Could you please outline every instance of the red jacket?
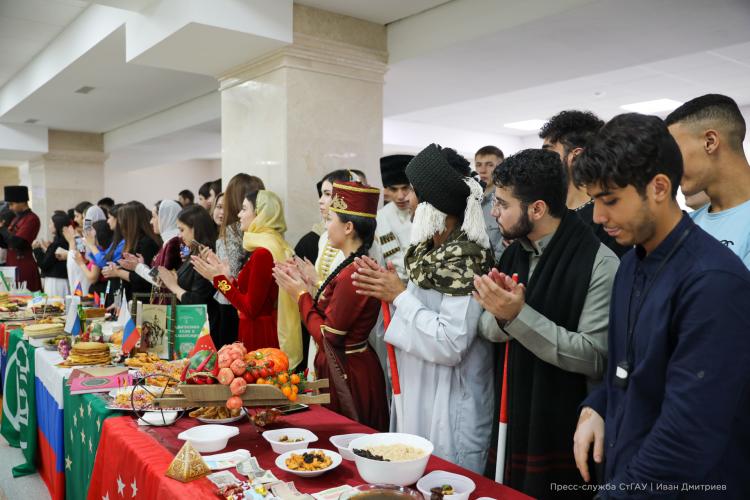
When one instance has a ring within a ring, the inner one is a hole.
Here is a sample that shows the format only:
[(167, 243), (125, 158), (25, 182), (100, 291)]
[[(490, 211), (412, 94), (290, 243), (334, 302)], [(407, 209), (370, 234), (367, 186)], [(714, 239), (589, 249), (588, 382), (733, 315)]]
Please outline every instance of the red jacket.
[(0, 230), (0, 244), (8, 249), (6, 266), (17, 266), (17, 282), (26, 282), (28, 291), (39, 291), (42, 287), (37, 264), (34, 258), (31, 244), (37, 236), (40, 228), (40, 221), (37, 215), (29, 210), (16, 216), (12, 221), (8, 229)]
[(239, 319), (239, 326), (238, 337), (249, 351), (266, 347), (279, 347), (277, 331), (277, 315), (278, 287), (271, 272), (274, 266), (273, 256), (267, 249), (260, 247), (255, 250), (244, 265), (236, 279), (230, 279), (223, 275), (214, 278), (214, 287), (221, 292), (238, 311)]

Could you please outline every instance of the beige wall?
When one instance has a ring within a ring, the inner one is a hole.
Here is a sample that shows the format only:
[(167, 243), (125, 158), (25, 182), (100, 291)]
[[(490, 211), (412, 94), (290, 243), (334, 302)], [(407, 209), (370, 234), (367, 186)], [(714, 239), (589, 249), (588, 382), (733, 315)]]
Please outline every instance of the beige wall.
[(12, 185), (16, 185), (20, 184), (20, 176), (18, 167), (12, 166), (0, 166), (0, 198), (2, 195), (2, 189), (6, 186)]
[(135, 200), (140, 201), (148, 207), (153, 206), (157, 201), (168, 198), (176, 200), (178, 193), (184, 189), (192, 190), (197, 200), (198, 189), (204, 182), (221, 178), (221, 160), (189, 160), (172, 164), (168, 164), (140, 169), (126, 170), (117, 168), (105, 167), (104, 195), (112, 197), (117, 203)]

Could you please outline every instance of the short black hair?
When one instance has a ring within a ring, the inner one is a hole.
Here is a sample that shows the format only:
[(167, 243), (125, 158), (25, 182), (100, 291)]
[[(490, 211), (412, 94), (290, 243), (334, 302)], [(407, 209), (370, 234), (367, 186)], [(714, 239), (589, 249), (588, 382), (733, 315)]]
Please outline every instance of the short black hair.
[(491, 145), (487, 145), (477, 150), (475, 154), (475, 158), (478, 156), (485, 156), (492, 155), (496, 156), (502, 160), (504, 157), (502, 150), (495, 146)]
[(550, 215), (557, 218), (562, 218), (566, 210), (566, 201), (568, 185), (568, 179), (566, 169), (557, 153), (543, 149), (526, 149), (508, 157), (503, 163), (503, 168), (498, 168), (493, 171), (493, 181), (496, 186), (510, 188), (514, 196), (519, 199), (524, 207), (528, 206), (538, 200), (544, 201), (548, 207)]
[(540, 130), (539, 135), (540, 139), (545, 139), (551, 143), (559, 143), (563, 145), (566, 152), (576, 148), (585, 148), (591, 140), (605, 123), (590, 111), (569, 110), (565, 110), (552, 117)]
[(179, 192), (178, 196), (186, 199), (190, 202), (187, 204), (193, 204), (194, 202), (195, 197), (192, 191), (186, 189)]
[(719, 94), (707, 94), (688, 101), (670, 113), (665, 120), (667, 126), (679, 123), (696, 123), (702, 121), (711, 121), (723, 125), (727, 134), (728, 145), (737, 152), (743, 152), (743, 143), (746, 133), (746, 122), (736, 102), (730, 97)]
[(101, 208), (105, 208), (110, 209), (113, 205), (114, 207), (115, 201), (110, 197), (104, 197), (97, 202), (97, 206)]
[(212, 184), (212, 180), (204, 183), (199, 187), (198, 194), (204, 198), (209, 198), (210, 196), (210, 192)]
[(222, 192), (222, 179), (220, 178), (218, 179), (213, 181), (210, 185), (210, 190), (213, 190), (214, 194), (217, 195)]
[(617, 115), (603, 127), (591, 143), (576, 160), (573, 167), (573, 179), (576, 186), (598, 185), (604, 188), (634, 186), (641, 196), (645, 195), (646, 186), (658, 174), (665, 174), (672, 182), (672, 196), (675, 197), (683, 174), (683, 162), (679, 148), (663, 120), (656, 116), (634, 113)]

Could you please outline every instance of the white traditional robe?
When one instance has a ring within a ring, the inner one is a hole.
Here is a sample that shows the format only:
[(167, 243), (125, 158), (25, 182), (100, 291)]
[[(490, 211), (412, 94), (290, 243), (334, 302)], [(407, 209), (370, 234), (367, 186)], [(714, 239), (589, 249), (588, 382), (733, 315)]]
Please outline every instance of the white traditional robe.
[[(385, 335), (385, 340), (395, 346), (402, 394), (404, 414), (398, 429), (403, 432), (420, 435), (434, 443), (436, 455), (480, 474), (484, 471), (490, 446), (495, 396), (493, 377), (493, 351), (490, 343), (478, 335), (478, 324), (482, 308), (471, 296), (452, 297), (430, 289), (421, 289), (410, 281), (406, 291), (398, 296), (394, 302), (395, 310), (391, 324)], [(397, 429), (395, 408), (391, 406), (391, 430)]]
[(410, 239), (412, 223), (409, 211), (400, 211), (395, 203), (389, 203), (379, 210), (377, 214), (377, 226), (370, 256), (384, 266), (388, 262), (392, 262), (400, 278), (406, 282), (407, 277), (404, 262), (406, 252), (410, 245)]

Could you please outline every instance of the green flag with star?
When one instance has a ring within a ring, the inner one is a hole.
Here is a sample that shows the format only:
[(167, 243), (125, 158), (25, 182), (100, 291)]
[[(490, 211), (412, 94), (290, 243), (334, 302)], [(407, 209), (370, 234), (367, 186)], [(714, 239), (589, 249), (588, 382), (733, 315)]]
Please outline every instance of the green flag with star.
[(37, 472), (33, 461), (37, 450), (37, 426), (35, 396), (35, 348), (22, 339), (23, 334), (22, 330), (14, 330), (9, 338), (8, 357), (4, 390), (2, 420), (0, 431), (11, 446), (21, 448), (26, 462), (16, 466), (12, 469), (13, 477), (19, 477)]
[(83, 500), (87, 498), (89, 484), (92, 473), (103, 422), (108, 417), (121, 415), (121, 413), (106, 409), (104, 400), (97, 395), (93, 394), (71, 395), (69, 386), (65, 382), (64, 391), (65, 472), (66, 500)]

